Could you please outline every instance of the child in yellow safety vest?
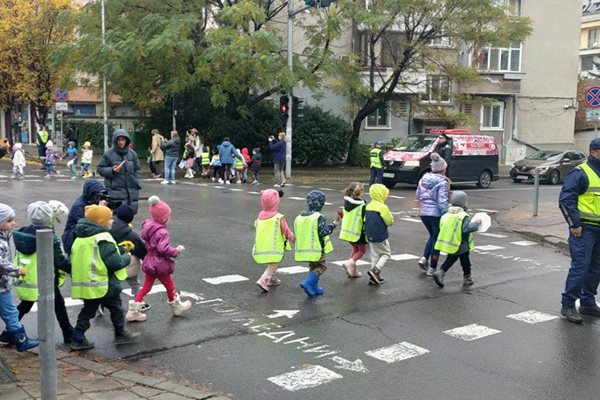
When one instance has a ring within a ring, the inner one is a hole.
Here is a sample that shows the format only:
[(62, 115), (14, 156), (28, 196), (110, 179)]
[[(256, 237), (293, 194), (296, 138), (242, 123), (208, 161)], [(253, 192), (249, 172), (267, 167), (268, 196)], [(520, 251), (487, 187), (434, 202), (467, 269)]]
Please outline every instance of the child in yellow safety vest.
[(445, 261), (439, 269), (433, 273), (434, 282), (441, 288), (445, 287), (443, 281), (446, 273), (459, 258), (463, 271), (463, 286), (469, 286), (473, 285), (473, 281), (471, 277), (471, 264), (469, 254), (474, 247), (472, 232), (477, 231), (478, 226), (481, 222), (478, 218), (471, 221), (467, 212), (468, 195), (461, 191), (453, 191), (451, 198), (451, 207), (449, 207), (448, 212), (441, 217), (440, 224), (440, 231), (434, 249), (444, 252), (448, 254)]
[(256, 283), (264, 292), (269, 292), (269, 287), (279, 285), (281, 282), (276, 274), (279, 263), (283, 260), (285, 250), (291, 250), (289, 242), (295, 242), (295, 238), (294, 234), (288, 226), (284, 216), (278, 212), (279, 201), (284, 192), (268, 189), (261, 193), (260, 202), (262, 210), (255, 221), (256, 236), (252, 254), (255, 261), (259, 264), (266, 264), (266, 268), (262, 275)]
[(99, 205), (90, 205), (85, 207), (84, 219), (79, 220), (76, 227), (76, 238), (71, 249), (71, 261), (72, 265), (71, 282), (71, 297), (77, 299), (82, 299), (84, 304), (78, 316), (71, 346), (71, 350), (86, 350), (94, 347), (94, 343), (87, 340), (84, 333), (90, 328), (90, 320), (95, 317), (96, 312), (101, 305), (110, 311), (112, 324), (114, 328), (116, 344), (123, 344), (132, 342), (138, 334), (132, 334), (125, 330), (125, 319), (122, 306), (121, 295), (121, 282), (127, 278), (126, 268), (130, 261), (130, 255), (121, 251), (116, 242), (109, 232), (112, 226), (112, 212), (108, 207)]
[(371, 255), (371, 267), (368, 273), (370, 279), (369, 284), (376, 285), (380, 285), (384, 283), (384, 279), (381, 275), (381, 271), (387, 262), (391, 257), (391, 251), (388, 238), (389, 236), (388, 227), (394, 223), (394, 218), (385, 202), (389, 194), (389, 189), (381, 184), (374, 184), (369, 187), (370, 196), (371, 200), (365, 208), (365, 215), (364, 226), (366, 237), (368, 241)]
[(332, 252), (333, 248), (329, 237), (333, 232), (339, 222), (339, 218), (336, 218), (331, 224), (327, 224), (327, 220), (320, 212), (326, 201), (326, 197), (324, 193), (320, 191), (314, 190), (308, 193), (307, 198), (308, 210), (303, 211), (296, 218), (294, 222), (294, 233), (296, 237), (295, 248), (295, 261), (309, 261), (309, 273), (300, 285), (309, 297), (320, 295), (324, 293), (323, 289), (318, 285), (320, 277), (326, 270), (325, 254)]
[(357, 267), (356, 262), (360, 260), (366, 252), (367, 248), (367, 243), (364, 230), (365, 202), (362, 197), (364, 192), (364, 184), (357, 182), (352, 182), (344, 191), (344, 206), (342, 214), (342, 223), (339, 238), (350, 243), (352, 249), (350, 257), (342, 265), (349, 278), (357, 278), (362, 276)]
[[(20, 229), (14, 232), (13, 237), (16, 250), (15, 263), (27, 269), (28, 273), (15, 281), (15, 290), (21, 301), (17, 308), (19, 312), (19, 321), (29, 312), (38, 299), (37, 254), (36, 232), (40, 229), (53, 229), (56, 221), (52, 207), (48, 202), (37, 201), (28, 205), (27, 214), (31, 225)], [(54, 284), (54, 301), (56, 318), (62, 331), (64, 343), (69, 345), (72, 339), (73, 331), (68, 315), (60, 288), (65, 283), (65, 273), (71, 273), (71, 264), (63, 253), (60, 240), (54, 233), (53, 238)]]

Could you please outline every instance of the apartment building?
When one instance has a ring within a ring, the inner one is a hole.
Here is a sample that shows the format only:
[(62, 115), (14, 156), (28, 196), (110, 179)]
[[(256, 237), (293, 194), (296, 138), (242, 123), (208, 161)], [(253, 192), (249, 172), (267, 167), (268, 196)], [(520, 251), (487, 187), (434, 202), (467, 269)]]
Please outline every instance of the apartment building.
[(580, 77), (583, 79), (592, 79), (600, 77), (600, 0), (584, 0), (583, 5), (580, 41), (579, 60), (579, 65)]

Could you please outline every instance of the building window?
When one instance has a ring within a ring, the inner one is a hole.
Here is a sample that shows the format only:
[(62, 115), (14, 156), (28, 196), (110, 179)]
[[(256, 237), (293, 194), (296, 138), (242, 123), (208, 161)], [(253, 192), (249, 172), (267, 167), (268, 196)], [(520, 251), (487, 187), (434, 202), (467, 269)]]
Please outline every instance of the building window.
[(384, 67), (395, 67), (399, 59), (401, 51), (400, 40), (401, 42), (401, 34), (398, 32), (386, 32), (383, 36), (381, 40), (381, 56), (380, 65)]
[(388, 110), (387, 104), (384, 104), (381, 106), (367, 117), (366, 122), (366, 128), (390, 128), (390, 114)]
[(450, 47), (452, 46), (452, 42), (450, 37), (446, 36), (442, 36), (431, 39), (429, 43), (429, 46), (434, 47)]
[(521, 0), (495, 0), (496, 6), (501, 7), (507, 7), (509, 11), (507, 11), (509, 15), (513, 15), (520, 16), (521, 14)]
[(581, 71), (587, 71), (594, 70), (594, 58), (593, 54), (588, 56), (582, 56), (581, 59)]
[(427, 78), (427, 84), (426, 91), (422, 98), (422, 101), (429, 102), (450, 102), (450, 81), (448, 76), (436, 75), (428, 75)]
[(502, 48), (484, 47), (479, 51), (478, 64), (478, 70), (498, 72), (520, 72), (521, 68), (521, 55), (522, 47), (520, 43), (513, 43), (509, 48)]
[(74, 115), (77, 116), (95, 116), (96, 114), (96, 105), (94, 104), (73, 104), (72, 106)]
[(503, 130), (504, 110), (504, 104), (499, 102), (500, 103), (485, 104), (481, 106), (481, 113), (480, 124), (482, 130)]
[(600, 29), (590, 29), (588, 32), (588, 48), (592, 49), (593, 48), (598, 48), (599, 46), (600, 33)]

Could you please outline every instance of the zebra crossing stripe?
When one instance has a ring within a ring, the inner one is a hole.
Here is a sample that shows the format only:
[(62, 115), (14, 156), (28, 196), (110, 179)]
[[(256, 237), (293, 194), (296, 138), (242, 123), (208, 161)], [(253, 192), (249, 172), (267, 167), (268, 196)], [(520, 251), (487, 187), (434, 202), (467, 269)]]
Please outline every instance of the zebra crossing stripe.
[(414, 255), (405, 253), (403, 254), (392, 255), (391, 258), (393, 260), (398, 261), (411, 260), (418, 259), (421, 257)]
[(202, 280), (208, 283), (215, 285), (217, 285), (225, 283), (231, 283), (249, 280), (248, 278), (241, 275), (235, 274), (231, 275), (227, 275), (218, 277), (208, 278), (203, 278)]
[(526, 241), (520, 241), (512, 242), (510, 243), (516, 245), (521, 246), (530, 246), (537, 245), (537, 243), (535, 242), (524, 240)]
[(407, 342), (401, 342), (393, 345), (365, 352), (368, 355), (374, 358), (389, 364), (420, 356), (429, 353), (430, 351), (426, 349)]
[(418, 219), (406, 217), (404, 218), (399, 218), (402, 220), (409, 222), (414, 222), (421, 223), (422, 221)]
[[(370, 265), (370, 263), (363, 260), (359, 260), (354, 263), (358, 266), (365, 265)], [(339, 266), (341, 266), (348, 260), (344, 260), (340, 261), (335, 261), (331, 263)]]
[(553, 315), (533, 310), (529, 310), (521, 313), (507, 315), (507, 318), (513, 319), (519, 321), (531, 324), (535, 324), (552, 320), (560, 318), (557, 316)]
[(495, 238), (504, 238), (509, 237), (506, 235), (498, 234), (483, 232), (476, 232), (480, 235)]
[(461, 340), (468, 341), (472, 341), (496, 334), (502, 331), (476, 324), (472, 324), (464, 326), (445, 331), (443, 333)]
[(280, 375), (267, 378), (267, 380), (288, 391), (295, 391), (315, 387), (344, 377), (338, 374), (337, 373), (319, 365), (314, 365), (312, 366)]
[(297, 274), (301, 273), (305, 273), (309, 271), (309, 268), (301, 266), (294, 266), (290, 267), (277, 268), (277, 273), (285, 275)]
[(478, 250), (488, 251), (504, 249), (504, 247), (492, 245), (485, 245), (481, 246), (476, 246), (475, 249)]

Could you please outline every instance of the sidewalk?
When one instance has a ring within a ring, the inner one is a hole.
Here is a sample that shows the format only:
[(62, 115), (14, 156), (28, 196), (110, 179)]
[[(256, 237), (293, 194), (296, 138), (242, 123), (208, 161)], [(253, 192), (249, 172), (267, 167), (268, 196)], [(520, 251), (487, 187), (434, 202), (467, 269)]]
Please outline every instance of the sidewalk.
[[(173, 381), (171, 377), (165, 374), (156, 374), (140, 373), (124, 362), (104, 363), (80, 356), (76, 353), (66, 353), (57, 349), (58, 399), (67, 400), (132, 400), (141, 399), (164, 400), (208, 399), (215, 400), (229, 400), (229, 398), (210, 390), (186, 383), (180, 383)], [(0, 351), (0, 400), (27, 400), (40, 398), (39, 358), (35, 351), (21, 353), (4, 346)], [(13, 381), (5, 384), (3, 378), (2, 364), (10, 371), (9, 376)]]
[(510, 210), (502, 212), (495, 216), (496, 222), (503, 228), (530, 238), (553, 246), (564, 253), (568, 254), (568, 227), (556, 203), (539, 203), (538, 216), (534, 217), (532, 207), (528, 208), (522, 207), (514, 208)]

